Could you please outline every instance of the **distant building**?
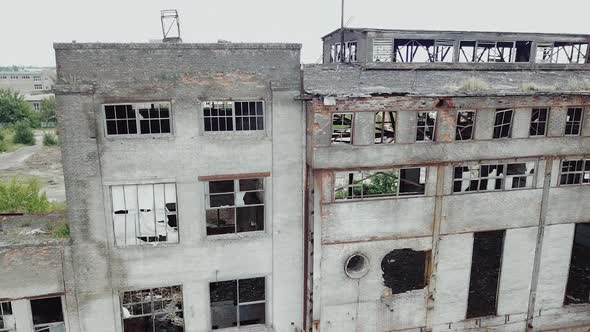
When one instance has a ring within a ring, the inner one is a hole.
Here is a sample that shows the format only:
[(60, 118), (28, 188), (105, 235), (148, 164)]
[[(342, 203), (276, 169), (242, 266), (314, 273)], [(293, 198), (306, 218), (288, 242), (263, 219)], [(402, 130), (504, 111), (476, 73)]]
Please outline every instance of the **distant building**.
[(24, 97), (25, 101), (30, 104), (32, 108), (36, 111), (41, 111), (42, 106), (42, 100), (48, 99), (55, 96), (51, 93), (41, 93), (39, 94), (25, 94)]
[(0, 71), (0, 88), (9, 88), (18, 92), (24, 95), (28, 94), (45, 93), (53, 89), (56, 73), (55, 69), (34, 69), (30, 70), (11, 71)]

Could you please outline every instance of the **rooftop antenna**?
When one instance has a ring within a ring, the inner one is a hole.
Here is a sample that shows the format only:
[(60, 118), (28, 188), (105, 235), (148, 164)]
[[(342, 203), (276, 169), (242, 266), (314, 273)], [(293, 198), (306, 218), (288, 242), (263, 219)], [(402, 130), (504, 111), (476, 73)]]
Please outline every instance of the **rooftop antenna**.
[(178, 43), (182, 42), (180, 35), (180, 28), (178, 11), (175, 9), (169, 9), (165, 10), (161, 10), (161, 22), (163, 37), (163, 42), (169, 42)]
[(340, 32), (341, 36), (340, 51), (340, 57), (341, 63), (344, 63), (345, 61), (344, 57), (345, 55), (345, 50), (344, 52), (345, 47), (344, 40), (344, 4), (345, 0), (342, 0), (341, 5), (341, 25)]

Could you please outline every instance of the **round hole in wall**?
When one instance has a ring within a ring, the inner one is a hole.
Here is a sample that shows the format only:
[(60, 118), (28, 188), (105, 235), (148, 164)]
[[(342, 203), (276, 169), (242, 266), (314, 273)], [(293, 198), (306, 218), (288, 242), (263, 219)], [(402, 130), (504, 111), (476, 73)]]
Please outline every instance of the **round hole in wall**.
[(365, 255), (359, 254), (354, 254), (347, 259), (345, 266), (345, 272), (349, 278), (357, 279), (361, 278), (367, 274), (369, 270), (369, 262)]

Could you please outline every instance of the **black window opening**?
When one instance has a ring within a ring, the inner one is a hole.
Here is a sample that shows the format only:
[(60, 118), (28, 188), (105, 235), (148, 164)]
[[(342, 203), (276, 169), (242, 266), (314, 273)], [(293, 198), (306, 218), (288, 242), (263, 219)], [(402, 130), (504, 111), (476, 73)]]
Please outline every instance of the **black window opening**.
[(396, 127), (397, 113), (393, 111), (376, 112), (375, 115), (375, 135), (374, 144), (381, 144), (394, 143), (396, 138)]
[(531, 120), (529, 132), (529, 136), (545, 136), (546, 134), (548, 118), (549, 110), (548, 108), (533, 108), (531, 114)]
[(124, 292), (121, 298), (122, 307), (123, 325), (124, 332), (184, 332), (183, 305), (182, 286), (173, 286), (171, 287), (162, 287)]
[(579, 160), (563, 160), (561, 166), (560, 185), (573, 185), (586, 184), (590, 183), (590, 160), (586, 159), (581, 159)]
[(30, 300), (34, 329), (37, 332), (57, 330), (64, 328), (64, 320), (61, 297), (52, 297), (50, 298), (46, 298)]
[(590, 303), (590, 223), (581, 223), (576, 224), (569, 270), (565, 296), (564, 305)]
[(566, 120), (565, 135), (577, 136), (580, 135), (583, 115), (583, 108), (579, 107), (575, 107), (571, 108), (568, 108), (566, 116)]
[(495, 120), (493, 132), (493, 138), (497, 139), (498, 138), (507, 138), (511, 137), (512, 124), (513, 116), (513, 109), (500, 109), (496, 111), (495, 116)]
[(263, 101), (209, 101), (203, 103), (203, 112), (204, 130), (208, 132), (225, 131), (259, 131), (264, 130), (264, 105)]
[(390, 252), (382, 258), (381, 267), (384, 286), (390, 288), (393, 294), (398, 294), (413, 290), (422, 289), (428, 284), (429, 278), (429, 271), (430, 251), (417, 251), (408, 248), (404, 249), (397, 249)]
[(212, 181), (207, 183), (206, 205), (206, 219), (207, 235), (213, 235), (260, 231), (264, 230), (264, 178), (256, 178), (254, 179), (241, 179), (217, 181)]
[(215, 282), (209, 284), (212, 328), (214, 330), (218, 329), (236, 327), (266, 323), (265, 277), (255, 278)]
[(474, 233), (473, 251), (466, 318), (475, 318), (489, 316), (495, 316), (497, 313), (497, 299), (503, 250), (505, 231), (478, 232)]
[(417, 112), (417, 122), (416, 141), (435, 141), (435, 129), (437, 112)]
[(455, 140), (471, 140), (473, 139), (475, 119), (475, 111), (458, 111), (457, 116), (456, 127), (456, 131)]
[(169, 134), (172, 132), (171, 123), (171, 112), (169, 103), (137, 103), (133, 104), (107, 105), (104, 106), (106, 126), (106, 131), (107, 135), (122, 135)]

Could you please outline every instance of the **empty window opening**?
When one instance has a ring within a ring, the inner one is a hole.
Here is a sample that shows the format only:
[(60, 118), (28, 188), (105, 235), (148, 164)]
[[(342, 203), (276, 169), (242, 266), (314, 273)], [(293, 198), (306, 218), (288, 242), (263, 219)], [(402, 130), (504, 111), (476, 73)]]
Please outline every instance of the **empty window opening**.
[(34, 332), (61, 332), (65, 331), (64, 319), (62, 307), (61, 297), (53, 297), (51, 298), (47, 298), (30, 300), (32, 316), (33, 318)]
[(0, 331), (5, 332), (12, 332), (16, 331), (16, 324), (14, 316), (12, 310), (11, 302), (0, 302)]
[(353, 113), (334, 113), (332, 116), (332, 133), (331, 142), (333, 143), (352, 144), (352, 140), (353, 120), (354, 118)]
[(454, 185), (453, 192), (465, 192), (492, 191), (509, 189), (530, 188), (534, 188), (534, 175), (536, 162), (531, 161), (529, 162), (498, 164), (491, 164), (464, 166), (455, 167), (454, 174)]
[(211, 317), (212, 327), (213, 330), (218, 329), (244, 326), (258, 324), (265, 324), (266, 320), (265, 277), (257, 278), (215, 282), (209, 284), (210, 292)]
[(469, 140), (473, 139), (475, 119), (476, 111), (458, 111), (457, 114), (456, 130), (456, 134), (455, 139), (458, 140)]
[(531, 56), (532, 42), (528, 41), (517, 41), (515, 46), (516, 48), (516, 54), (515, 61), (518, 62), (528, 62), (531, 60)]
[(466, 318), (473, 318), (489, 316), (495, 316), (497, 309), (497, 296), (498, 290), (505, 231), (478, 232), (474, 233), (474, 237), (469, 290), (467, 312)]
[(508, 42), (478, 41), (476, 47), (476, 53), (474, 61), (477, 62), (514, 62), (515, 56), (515, 42)]
[(171, 112), (169, 103), (136, 103), (134, 104), (104, 105), (106, 128), (107, 135), (127, 135), (150, 134), (171, 134)]
[(563, 160), (561, 166), (560, 185), (567, 185), (586, 184), (590, 183), (590, 160), (584, 159), (578, 160)]
[(545, 136), (546, 134), (548, 118), (549, 110), (548, 108), (533, 108), (531, 115), (531, 122), (529, 132), (529, 136)]
[(567, 111), (566, 120), (565, 135), (577, 136), (581, 134), (581, 129), (583, 113), (583, 108), (579, 107), (570, 107)]
[(181, 286), (173, 286), (171, 287), (163, 287), (124, 292), (121, 297), (124, 332), (159, 332), (163, 331), (170, 332), (180, 332), (184, 331), (183, 309), (183, 296)]
[(371, 170), (348, 172), (339, 172), (335, 173), (335, 200), (363, 199), (409, 195), (424, 195), (425, 191), (426, 177), (426, 167), (409, 168), (382, 170)]
[(123, 246), (162, 242), (174, 243), (179, 242), (179, 236), (176, 201), (176, 186), (173, 182), (163, 184), (125, 185), (111, 186), (113, 225), (116, 245)]
[(511, 137), (512, 124), (513, 114), (513, 109), (497, 109), (495, 115), (495, 122), (493, 132), (493, 138), (507, 138)]
[(359, 254), (355, 254), (348, 258), (345, 264), (345, 272), (349, 277), (353, 279), (357, 279), (361, 278), (367, 274), (369, 270), (369, 262), (365, 255)]
[(344, 53), (345, 58), (345, 62), (357, 62), (357, 45), (358, 45), (356, 41), (347, 41), (349, 42), (345, 42), (345, 50), (344, 48), (345, 54)]
[(264, 130), (264, 103), (261, 101), (237, 101), (233, 102), (213, 101), (208, 101), (203, 103), (203, 109), (204, 131), (249, 131)]
[(453, 40), (438, 40), (418, 39), (414, 40), (406, 39), (394, 39), (394, 45), (393, 62), (453, 62)]
[(385, 287), (391, 288), (393, 294), (398, 294), (413, 290), (422, 289), (427, 285), (429, 281), (428, 270), (427, 266), (429, 265), (430, 257), (430, 251), (417, 251), (408, 248), (404, 249), (397, 249), (392, 251), (385, 255), (381, 263), (382, 275)]
[(337, 44), (334, 44), (330, 45), (330, 63), (341, 62), (341, 46), (338, 42)]
[(590, 223), (581, 223), (576, 224), (572, 251), (567, 284), (564, 303), (565, 305), (572, 304), (590, 303)]
[(476, 42), (474, 41), (462, 41), (460, 42), (459, 55), (459, 62), (473, 62), (475, 57), (475, 50)]
[(588, 52), (588, 43), (555, 42), (555, 43), (537, 43), (536, 62), (539, 63), (582, 64), (586, 63)]
[(437, 112), (417, 112), (417, 122), (416, 141), (435, 141), (435, 129)]
[(256, 179), (240, 179), (208, 182), (206, 186), (206, 215), (207, 235), (212, 235), (247, 232), (260, 231), (264, 230), (264, 179), (258, 178)]
[(381, 144), (394, 143), (395, 141), (396, 127), (397, 113), (393, 111), (384, 111), (375, 113), (375, 135), (374, 144)]
[(392, 62), (393, 47), (393, 43), (391, 39), (379, 38), (375, 38), (373, 41), (373, 62)]

